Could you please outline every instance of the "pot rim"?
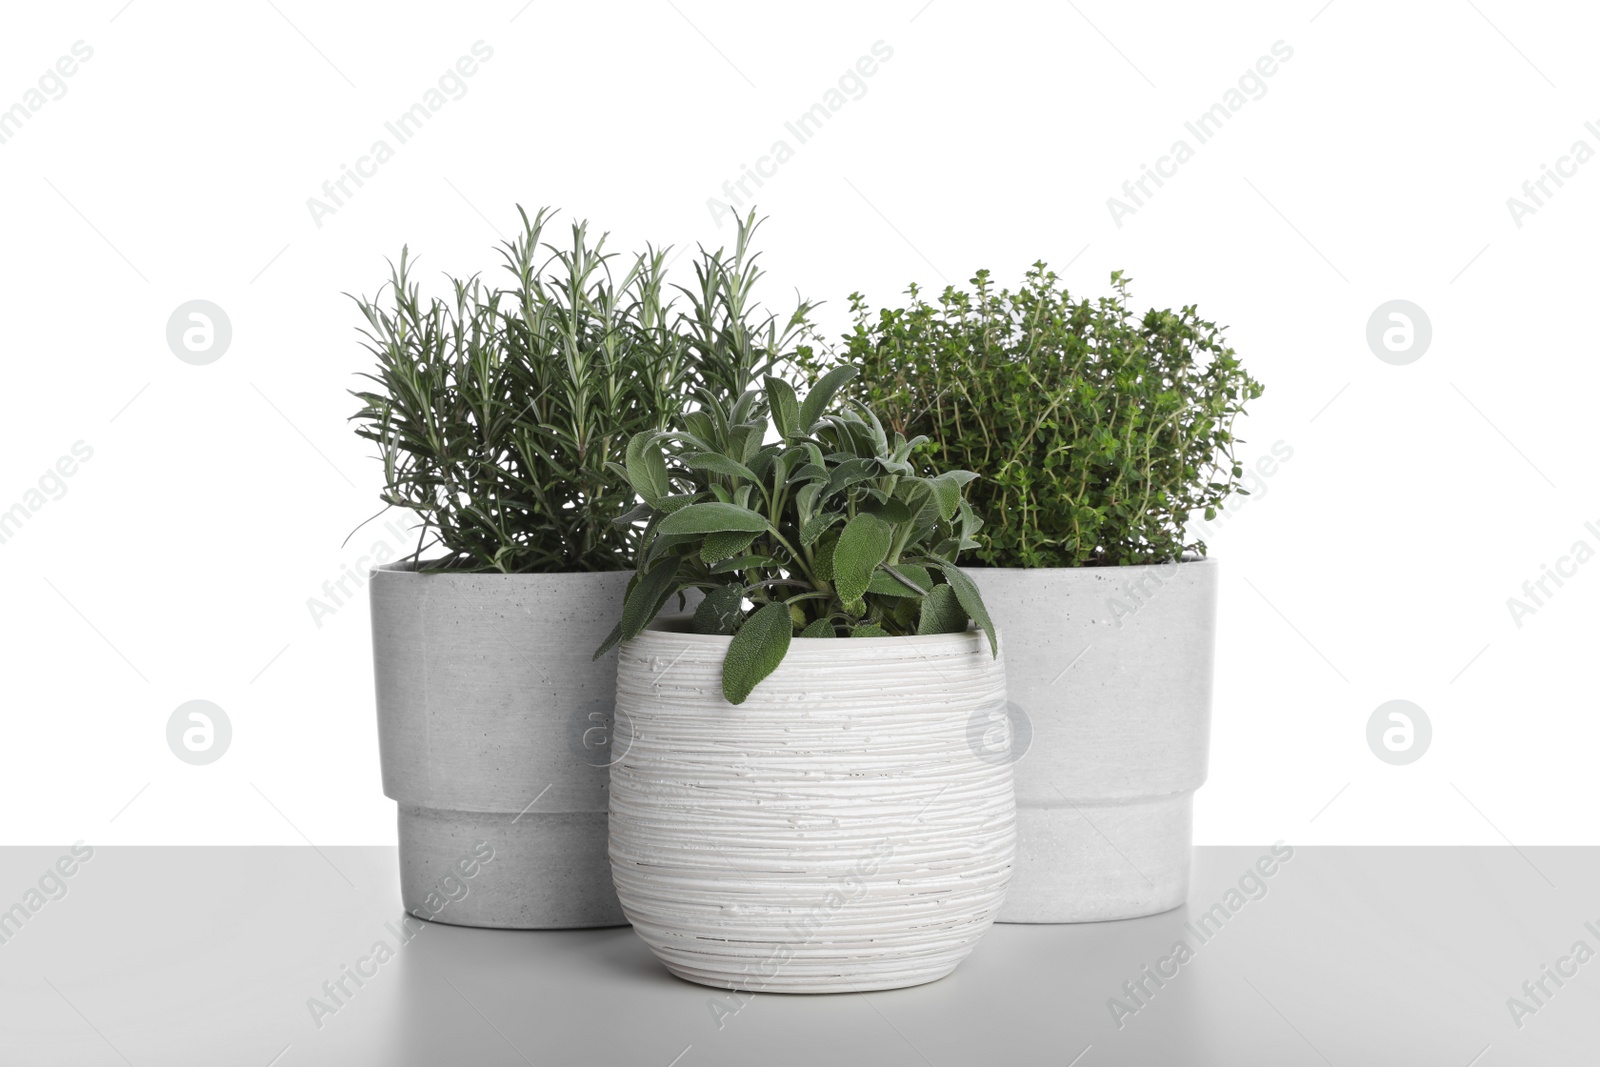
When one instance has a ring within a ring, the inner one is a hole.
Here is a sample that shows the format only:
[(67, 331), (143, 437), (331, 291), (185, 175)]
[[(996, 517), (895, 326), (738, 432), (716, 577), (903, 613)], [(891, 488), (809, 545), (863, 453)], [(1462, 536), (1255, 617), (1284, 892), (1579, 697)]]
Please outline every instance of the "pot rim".
[(1201, 556), (1190, 554), (1177, 561), (1147, 564), (1127, 564), (1110, 566), (1034, 567), (1016, 567), (977, 565), (965, 565), (962, 569), (970, 573), (1000, 572), (1023, 573), (1033, 573), (1046, 575), (1067, 574), (1118, 573), (1129, 571), (1164, 569), (1174, 566), (1186, 568), (1200, 569), (1208, 565), (1213, 568), (1219, 565), (1218, 557), (1210, 555)]
[(376, 565), (371, 570), (371, 578), (376, 581), (381, 574), (391, 581), (407, 580), (418, 581), (430, 581), (442, 579), (467, 580), (518, 580), (541, 579), (556, 581), (615, 575), (631, 575), (635, 572), (630, 568), (602, 571), (520, 572), (472, 571), (454, 571), (450, 570), (429, 572), (419, 571), (412, 560), (404, 559)]
[[(829, 653), (834, 656), (843, 650), (826, 642), (847, 642), (853, 646), (882, 649), (890, 642), (897, 648), (909, 648), (919, 645), (925, 646), (956, 645), (977, 639), (986, 652), (989, 647), (986, 635), (976, 626), (960, 633), (895, 635), (881, 637), (792, 640), (785, 661), (797, 654)], [(621, 647), (627, 647), (642, 639), (676, 639), (692, 647), (698, 646), (706, 649), (727, 648), (734, 638), (730, 635), (696, 633), (687, 628), (692, 624), (692, 615), (657, 616), (636, 638), (621, 643)], [(1000, 647), (1004, 648), (1004, 635), (997, 630)]]

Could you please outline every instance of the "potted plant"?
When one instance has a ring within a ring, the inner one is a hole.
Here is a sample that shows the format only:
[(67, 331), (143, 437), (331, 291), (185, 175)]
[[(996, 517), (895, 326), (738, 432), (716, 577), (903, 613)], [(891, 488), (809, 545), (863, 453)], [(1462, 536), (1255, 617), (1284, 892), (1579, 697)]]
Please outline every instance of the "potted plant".
[[(1017, 868), (1001, 922), (1064, 922), (1125, 918), (1176, 908), (1188, 894), (1192, 796), (1206, 778), (1218, 568), (1184, 526), (1193, 512), (1211, 518), (1244, 472), (1234, 457), (1233, 421), (1263, 388), (1243, 370), (1219, 328), (1189, 308), (1132, 313), (1122, 272), (1112, 274), (1113, 294), (1094, 300), (1072, 298), (1043, 263), (1036, 263), (1017, 292), (997, 291), (985, 270), (977, 273), (971, 293), (948, 287), (933, 306), (912, 286), (908, 305), (871, 314), (859, 293), (851, 296), (855, 322), (840, 358), (863, 369), (857, 390), (895, 431), (931, 438), (930, 460), (983, 472), (969, 493), (973, 508), (989, 522), (973, 573), (1007, 642), (1012, 715), (1031, 732), (1025, 758), (1015, 765), (1019, 837)], [(827, 371), (827, 360), (812, 351), (807, 362), (813, 376)]]
[[(626, 916), (672, 974), (703, 984), (746, 990), (822, 992), (895, 988), (942, 978), (967, 955), (999, 910), (1012, 865), (1014, 806), (1009, 767), (980, 757), (967, 742), (974, 725), (1004, 724), (1005, 682), (995, 633), (977, 588), (953, 560), (974, 545), (978, 521), (960, 495), (966, 472), (917, 476), (911, 456), (925, 441), (889, 435), (868, 409), (833, 407), (835, 393), (855, 371), (842, 367), (825, 376), (803, 401), (778, 377), (730, 405), (710, 405), (688, 416), (682, 433), (640, 435), (629, 444), (625, 470), (643, 502), (627, 519), (646, 527), (618, 629), (617, 758), (611, 769), (610, 853), (615, 884)], [(650, 624), (672, 595), (689, 588), (705, 595), (694, 615)]]
[(541, 210), (501, 251), (511, 284), (492, 289), (478, 278), (450, 281), (450, 300), (421, 298), (406, 251), (379, 296), (360, 300), (366, 346), (378, 362), (354, 419), (359, 436), (376, 444), (385, 469), (383, 502), (416, 514), (418, 543), (408, 559), (377, 569), (370, 582), (379, 736), (385, 794), (397, 801), (403, 902), (411, 913), (462, 925), (529, 928), (623, 924), (610, 877), (604, 842), (615, 664), (590, 657), (622, 605), (639, 532), (611, 521), (635, 494), (611, 469), (635, 434), (664, 427), (693, 389), (742, 388), (789, 339), (748, 300), (757, 272), (747, 247), (754, 220), (741, 226), (735, 256), (701, 253), (690, 311), (679, 313), (665, 293), (664, 251), (650, 250), (613, 278), (611, 254), (578, 222), (565, 249), (542, 243), (549, 213)]

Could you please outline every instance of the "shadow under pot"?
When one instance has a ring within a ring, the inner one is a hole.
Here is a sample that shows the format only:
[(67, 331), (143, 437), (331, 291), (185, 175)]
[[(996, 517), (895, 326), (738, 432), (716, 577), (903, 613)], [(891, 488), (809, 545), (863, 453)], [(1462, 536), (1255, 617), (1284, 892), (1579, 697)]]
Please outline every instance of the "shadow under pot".
[(782, 664), (738, 707), (722, 696), (721, 671), (731, 638), (694, 634), (673, 620), (622, 645), (618, 666), (616, 756), (611, 768), (610, 853), (614, 880), (624, 913), (669, 972), (695, 983), (738, 990), (810, 993), (861, 991), (918, 985), (946, 976), (970, 953), (999, 911), (1011, 873), (1014, 844), (1014, 800), (1010, 768), (974, 739), (1005, 723), (1005, 673), (982, 634), (794, 640)]
[(619, 613), (630, 572), (527, 574), (419, 572), (402, 563), (375, 570), (370, 586), (379, 735), (384, 793), (397, 802), (401, 883), (405, 911), (424, 918), (464, 926), (528, 929), (625, 925), (612, 883), (606, 852), (606, 813), (616, 653), (591, 660)]
[(1208, 558), (1159, 565), (1044, 569), (975, 568), (970, 571), (996, 624), (1008, 635), (1008, 681), (1018, 813), (1017, 869), (1000, 922), (1055, 923), (1124, 919), (1167, 911), (1184, 903), (1188, 891), (1192, 844), (1192, 807), (1195, 791), (1206, 781), (1212, 692), (1218, 564)]

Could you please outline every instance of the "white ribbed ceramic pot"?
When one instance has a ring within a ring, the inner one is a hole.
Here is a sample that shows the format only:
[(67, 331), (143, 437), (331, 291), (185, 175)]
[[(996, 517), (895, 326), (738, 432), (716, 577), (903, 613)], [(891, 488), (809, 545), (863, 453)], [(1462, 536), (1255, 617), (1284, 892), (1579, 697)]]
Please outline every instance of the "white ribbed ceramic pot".
[(794, 640), (783, 663), (738, 707), (721, 695), (721, 669), (730, 638), (687, 633), (671, 622), (624, 644), (618, 661), (616, 759), (611, 768), (610, 853), (614, 882), (627, 918), (670, 972), (700, 984), (745, 990), (818, 993), (910, 987), (946, 976), (968, 955), (999, 912), (1014, 861), (1014, 802), (1010, 767), (974, 738), (1005, 725), (1005, 672), (980, 633), (907, 637)]
[(1009, 689), (1018, 751), (1014, 767), (1018, 804), (1017, 868), (999, 922), (1059, 923), (1130, 918), (1168, 910), (1184, 903), (1189, 886), (1193, 795), (1207, 777), (1218, 565), (1207, 558), (1166, 565), (1051, 569), (972, 568), (992, 619), (1006, 634)]
[(389, 565), (374, 572), (370, 585), (379, 734), (384, 793), (398, 803), (402, 897), (407, 912), (456, 925), (508, 928), (593, 927), (625, 924), (612, 884), (606, 850), (606, 804), (616, 655), (591, 659), (619, 615), (630, 572), (546, 574), (417, 573), (405, 565)]

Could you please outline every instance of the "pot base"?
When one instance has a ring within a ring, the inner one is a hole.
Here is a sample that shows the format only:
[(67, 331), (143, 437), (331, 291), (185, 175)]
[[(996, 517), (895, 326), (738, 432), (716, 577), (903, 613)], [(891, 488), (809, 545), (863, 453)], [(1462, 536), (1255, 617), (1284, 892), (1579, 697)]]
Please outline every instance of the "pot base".
[(945, 978), (955, 970), (955, 964), (934, 969), (861, 977), (852, 966), (839, 968), (838, 973), (830, 976), (817, 975), (797, 980), (786, 981), (775, 975), (772, 979), (758, 979), (741, 984), (730, 981), (725, 973), (715, 972), (703, 973), (681, 967), (662, 960), (668, 971), (678, 978), (703, 986), (748, 993), (768, 992), (798, 994), (861, 993), (906, 988), (927, 984)]
[(627, 925), (612, 883), (606, 848), (606, 812), (498, 813), (454, 811), (401, 805), (399, 809), (399, 845), (402, 899), (406, 912), (429, 920), (461, 926), (512, 929), (586, 928)]
[(1016, 873), (997, 921), (1005, 923), (1073, 923), (1137, 918), (1170, 910), (1186, 902), (1189, 881), (1193, 790), (1164, 796), (1113, 800), (1078, 798), (1051, 807), (1019, 803), (1017, 810), (1018, 840)]

